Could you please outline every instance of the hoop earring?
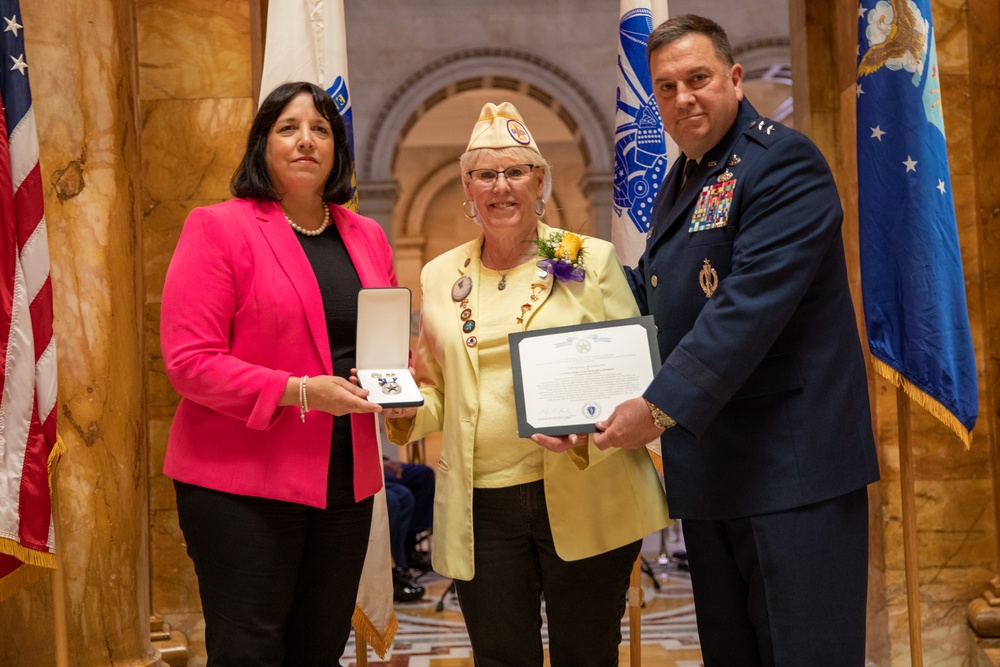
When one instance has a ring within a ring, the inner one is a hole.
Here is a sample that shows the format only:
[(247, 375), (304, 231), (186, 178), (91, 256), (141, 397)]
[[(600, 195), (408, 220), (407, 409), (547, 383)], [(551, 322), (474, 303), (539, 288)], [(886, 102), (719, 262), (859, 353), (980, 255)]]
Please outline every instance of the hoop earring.
[(538, 218), (543, 218), (546, 210), (546, 200), (540, 198), (535, 201), (534, 211)]
[(478, 212), (474, 203), (469, 201), (464, 201), (462, 207), (463, 205), (463, 214), (469, 219), (474, 219), (478, 217)]

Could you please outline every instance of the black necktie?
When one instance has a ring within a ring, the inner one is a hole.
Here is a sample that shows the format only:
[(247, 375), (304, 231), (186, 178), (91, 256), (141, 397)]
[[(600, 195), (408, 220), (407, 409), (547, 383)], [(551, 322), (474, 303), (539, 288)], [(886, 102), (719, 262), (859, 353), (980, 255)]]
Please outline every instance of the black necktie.
[(687, 159), (684, 167), (682, 180), (681, 183), (681, 188), (683, 188), (685, 183), (698, 166), (698, 162), (691, 159)]

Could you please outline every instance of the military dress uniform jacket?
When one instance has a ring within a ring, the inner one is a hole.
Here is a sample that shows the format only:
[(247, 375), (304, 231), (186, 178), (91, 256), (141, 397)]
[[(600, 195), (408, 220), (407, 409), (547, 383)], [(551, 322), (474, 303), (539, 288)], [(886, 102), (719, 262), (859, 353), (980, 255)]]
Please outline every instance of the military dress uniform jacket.
[[(436, 431), (443, 431), (442, 449), (436, 472), (433, 566), (442, 575), (467, 581), (474, 576), (473, 499), (473, 461), (475, 436), (480, 412), (491, 408), (478, 402), (478, 349), (466, 344), (460, 305), (451, 297), (452, 285), (462, 276), (470, 276), (473, 287), (468, 299), (474, 313), (479, 299), (481, 236), (430, 261), (421, 274), (422, 303), (420, 336), (414, 356), (415, 373), (425, 402), (412, 423), (405, 420), (387, 420), (389, 439), (401, 445)], [(543, 450), (545, 496), (556, 551), (563, 560), (576, 560), (609, 551), (659, 530), (669, 523), (664, 492), (646, 450), (597, 450), (590, 437), (587, 444), (561, 454)], [(556, 282), (551, 275), (539, 280), (547, 286), (524, 319), (524, 329), (532, 330), (639, 316), (638, 310), (613, 247), (606, 242), (586, 237), (584, 245), (587, 276), (583, 282)], [(539, 221), (537, 232), (542, 239), (554, 230)], [(510, 439), (518, 438), (516, 424), (510, 424)]]
[(654, 315), (663, 365), (643, 396), (679, 422), (663, 434), (662, 450), (668, 501), (673, 517), (716, 520), (750, 516), (802, 506), (848, 493), (879, 479), (863, 358), (847, 277), (841, 230), (843, 215), (833, 177), (822, 154), (806, 136), (763, 117), (744, 98), (737, 119), (725, 137), (703, 157), (683, 188), (679, 188), (683, 161), (676, 161), (654, 203), (652, 230), (639, 265), (629, 276), (642, 311)]

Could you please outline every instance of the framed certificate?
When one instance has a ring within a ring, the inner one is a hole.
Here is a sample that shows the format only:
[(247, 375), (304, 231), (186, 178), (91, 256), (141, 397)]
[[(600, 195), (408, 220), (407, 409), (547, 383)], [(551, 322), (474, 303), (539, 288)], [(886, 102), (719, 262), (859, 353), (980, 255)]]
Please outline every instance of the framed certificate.
[(655, 329), (651, 315), (643, 317), (513, 333), (509, 336), (519, 437), (529, 437), (536, 433), (555, 436), (596, 431), (595, 423), (606, 418), (622, 402), (640, 396), (649, 385), (660, 365)]

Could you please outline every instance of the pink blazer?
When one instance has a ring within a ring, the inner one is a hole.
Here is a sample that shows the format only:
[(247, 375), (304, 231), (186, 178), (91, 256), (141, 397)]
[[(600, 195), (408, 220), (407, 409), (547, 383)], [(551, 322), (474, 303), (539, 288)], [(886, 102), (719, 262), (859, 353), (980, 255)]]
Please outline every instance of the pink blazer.
[[(331, 374), (333, 370), (321, 295), (312, 267), (277, 203), (237, 199), (193, 210), (187, 218), (166, 276), (161, 309), (161, 345), (167, 377), (182, 397), (171, 426), (163, 472), (173, 479), (227, 492), (325, 507), (333, 415), (311, 410), (302, 424), (298, 406), (277, 407), (290, 376)], [(331, 204), (332, 216), (364, 287), (396, 286), (391, 249), (378, 223)], [(373, 415), (352, 415), (355, 500), (370, 497), (383, 486)]]

